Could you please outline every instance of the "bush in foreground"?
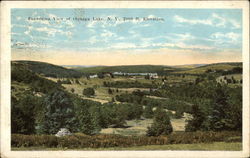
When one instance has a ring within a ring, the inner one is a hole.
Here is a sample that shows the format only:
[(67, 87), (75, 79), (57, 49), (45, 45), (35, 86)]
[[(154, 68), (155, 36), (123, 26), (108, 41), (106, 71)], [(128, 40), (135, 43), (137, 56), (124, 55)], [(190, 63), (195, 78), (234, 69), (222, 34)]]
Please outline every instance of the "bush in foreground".
[(54, 136), (50, 135), (31, 135), (11, 134), (11, 147), (40, 147), (55, 148), (59, 147), (76, 148), (95, 148), (118, 147), (129, 147), (133, 146), (154, 145), (179, 144), (207, 143), (214, 142), (224, 141), (229, 142), (237, 142), (241, 141), (241, 132), (231, 132), (227, 131), (225, 132), (181, 132), (173, 133), (167, 136), (152, 137), (142, 136), (132, 136), (110, 135), (103, 134), (99, 135), (89, 136), (81, 133), (77, 133), (71, 136), (59, 137)]

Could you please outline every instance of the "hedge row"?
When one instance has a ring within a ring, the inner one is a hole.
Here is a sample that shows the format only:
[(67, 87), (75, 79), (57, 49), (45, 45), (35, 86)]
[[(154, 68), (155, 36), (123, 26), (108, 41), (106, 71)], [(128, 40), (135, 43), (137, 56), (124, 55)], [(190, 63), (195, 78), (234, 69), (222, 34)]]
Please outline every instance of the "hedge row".
[(128, 136), (100, 134), (101, 135), (90, 136), (79, 133), (77, 133), (71, 136), (59, 137), (61, 138), (51, 135), (30, 135), (12, 134), (11, 139), (11, 143), (12, 147), (44, 147), (53, 148), (57, 147), (78, 148), (90, 148), (121, 147), (125, 147), (147, 145), (153, 145), (176, 144), (182, 144), (201, 143), (205, 143), (219, 141), (241, 141), (241, 132), (177, 132), (179, 133), (174, 133), (167, 136), (152, 137), (142, 136)]

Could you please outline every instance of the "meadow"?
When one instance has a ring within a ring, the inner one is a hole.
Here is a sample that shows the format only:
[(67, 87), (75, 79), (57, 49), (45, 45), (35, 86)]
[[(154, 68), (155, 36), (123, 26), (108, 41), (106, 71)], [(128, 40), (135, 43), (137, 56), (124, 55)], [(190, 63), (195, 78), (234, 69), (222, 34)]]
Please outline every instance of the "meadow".
[[(20, 62), (12, 62), (12, 76), (11, 89), (12, 109), (11, 113), (12, 145), (13, 150), (98, 150), (241, 150), (242, 110), (242, 63), (220, 63), (195, 67), (191, 66), (180, 67), (152, 66), (148, 65), (87, 68), (79, 68), (69, 69), (54, 65), (32, 62)], [(54, 136), (62, 128), (67, 128), (73, 135), (59, 138)], [(114, 75), (121, 71), (125, 75)], [(138, 75), (130, 75), (134, 73)]]

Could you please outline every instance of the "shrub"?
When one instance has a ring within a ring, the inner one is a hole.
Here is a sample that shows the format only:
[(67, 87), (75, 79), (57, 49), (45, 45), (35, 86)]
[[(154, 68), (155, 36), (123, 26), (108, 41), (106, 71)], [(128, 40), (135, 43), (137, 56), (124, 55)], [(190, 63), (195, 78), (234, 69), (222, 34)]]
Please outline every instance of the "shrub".
[(169, 116), (167, 115), (166, 111), (163, 111), (165, 110), (161, 108), (157, 108), (155, 112), (154, 117), (153, 123), (151, 127), (148, 127), (147, 135), (150, 136), (169, 135), (168, 134), (172, 133), (173, 129), (171, 124)]
[(83, 90), (83, 95), (90, 96), (96, 95), (95, 94), (95, 92), (93, 88), (87, 88)]
[(217, 141), (236, 142), (241, 142), (241, 133), (239, 132), (228, 131), (220, 132), (203, 132), (200, 131), (196, 132), (176, 132), (171, 134), (167, 136), (149, 137), (145, 136), (126, 136), (118, 135), (102, 134), (91, 136), (80, 133), (77, 133), (71, 136), (58, 137), (51, 135), (31, 135), (11, 134), (11, 147), (42, 147), (53, 148), (57, 147), (70, 148), (94, 148), (117, 147), (126, 147), (148, 145), (153, 145), (176, 144), (181, 144), (204, 143), (208, 143)]

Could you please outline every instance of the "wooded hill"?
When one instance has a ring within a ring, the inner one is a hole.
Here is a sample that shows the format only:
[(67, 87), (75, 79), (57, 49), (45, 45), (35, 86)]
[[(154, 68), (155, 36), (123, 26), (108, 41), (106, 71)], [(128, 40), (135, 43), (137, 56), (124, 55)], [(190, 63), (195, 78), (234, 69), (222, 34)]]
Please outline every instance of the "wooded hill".
[(74, 69), (69, 69), (59, 66), (43, 62), (33, 61), (13, 61), (11, 62), (17, 65), (20, 64), (18, 65), (27, 66), (25, 67), (32, 71), (39, 74), (42, 74), (47, 77), (55, 77), (60, 78), (67, 77), (65, 78), (73, 77), (78, 78), (84, 75), (82, 73), (78, 71), (72, 70)]
[[(201, 74), (206, 73), (215, 72), (223, 74), (225, 73), (227, 74), (238, 73), (242, 73), (242, 62), (229, 62), (227, 63), (218, 63), (205, 65), (193, 68), (189, 68), (185, 70), (180, 71), (176, 71), (173, 73), (190, 74)], [(240, 67), (241, 70), (239, 70)], [(238, 71), (237, 69), (238, 68)]]
[(154, 65), (129, 65), (127, 66), (107, 66), (89, 67), (81, 67), (75, 68), (75, 70), (88, 74), (93, 74), (103, 72), (119, 72), (136, 73), (147, 73), (149, 72), (154, 73), (163, 74), (171, 72), (178, 70), (183, 70), (181, 69), (168, 66)]
[(219, 63), (197, 66), (189, 66), (185, 65), (181, 66), (173, 66), (151, 65), (137, 65), (115, 66), (107, 66), (85, 67), (77, 67), (71, 69), (43, 62), (33, 61), (12, 61), (12, 63), (19, 64), (24, 66), (31, 71), (36, 73), (41, 74), (47, 77), (66, 78), (77, 78), (88, 75), (92, 74), (96, 74), (106, 72), (115, 72), (138, 73), (157, 73), (158, 75), (179, 74), (191, 74), (198, 75), (206, 73), (218, 73), (222, 75), (242, 73), (242, 62), (237, 62)]
[[(242, 63), (240, 62), (237, 62), (233, 63), (218, 63), (205, 65), (197, 66), (190, 66), (186, 65), (180, 66), (171, 66), (151, 65), (138, 65), (118, 66), (107, 66), (87, 67), (81, 67), (73, 68), (76, 70), (80, 72), (82, 72), (86, 74), (94, 74), (104, 72), (117, 72), (138, 73), (147, 73), (149, 72), (154, 73), (158, 73), (158, 75), (162, 75), (173, 74), (177, 73), (180, 74), (195, 74), (197, 75), (209, 72), (216, 72), (222, 74), (242, 73), (240, 72), (242, 71)], [(235, 72), (234, 68), (240, 68), (241, 70), (236, 70)]]

